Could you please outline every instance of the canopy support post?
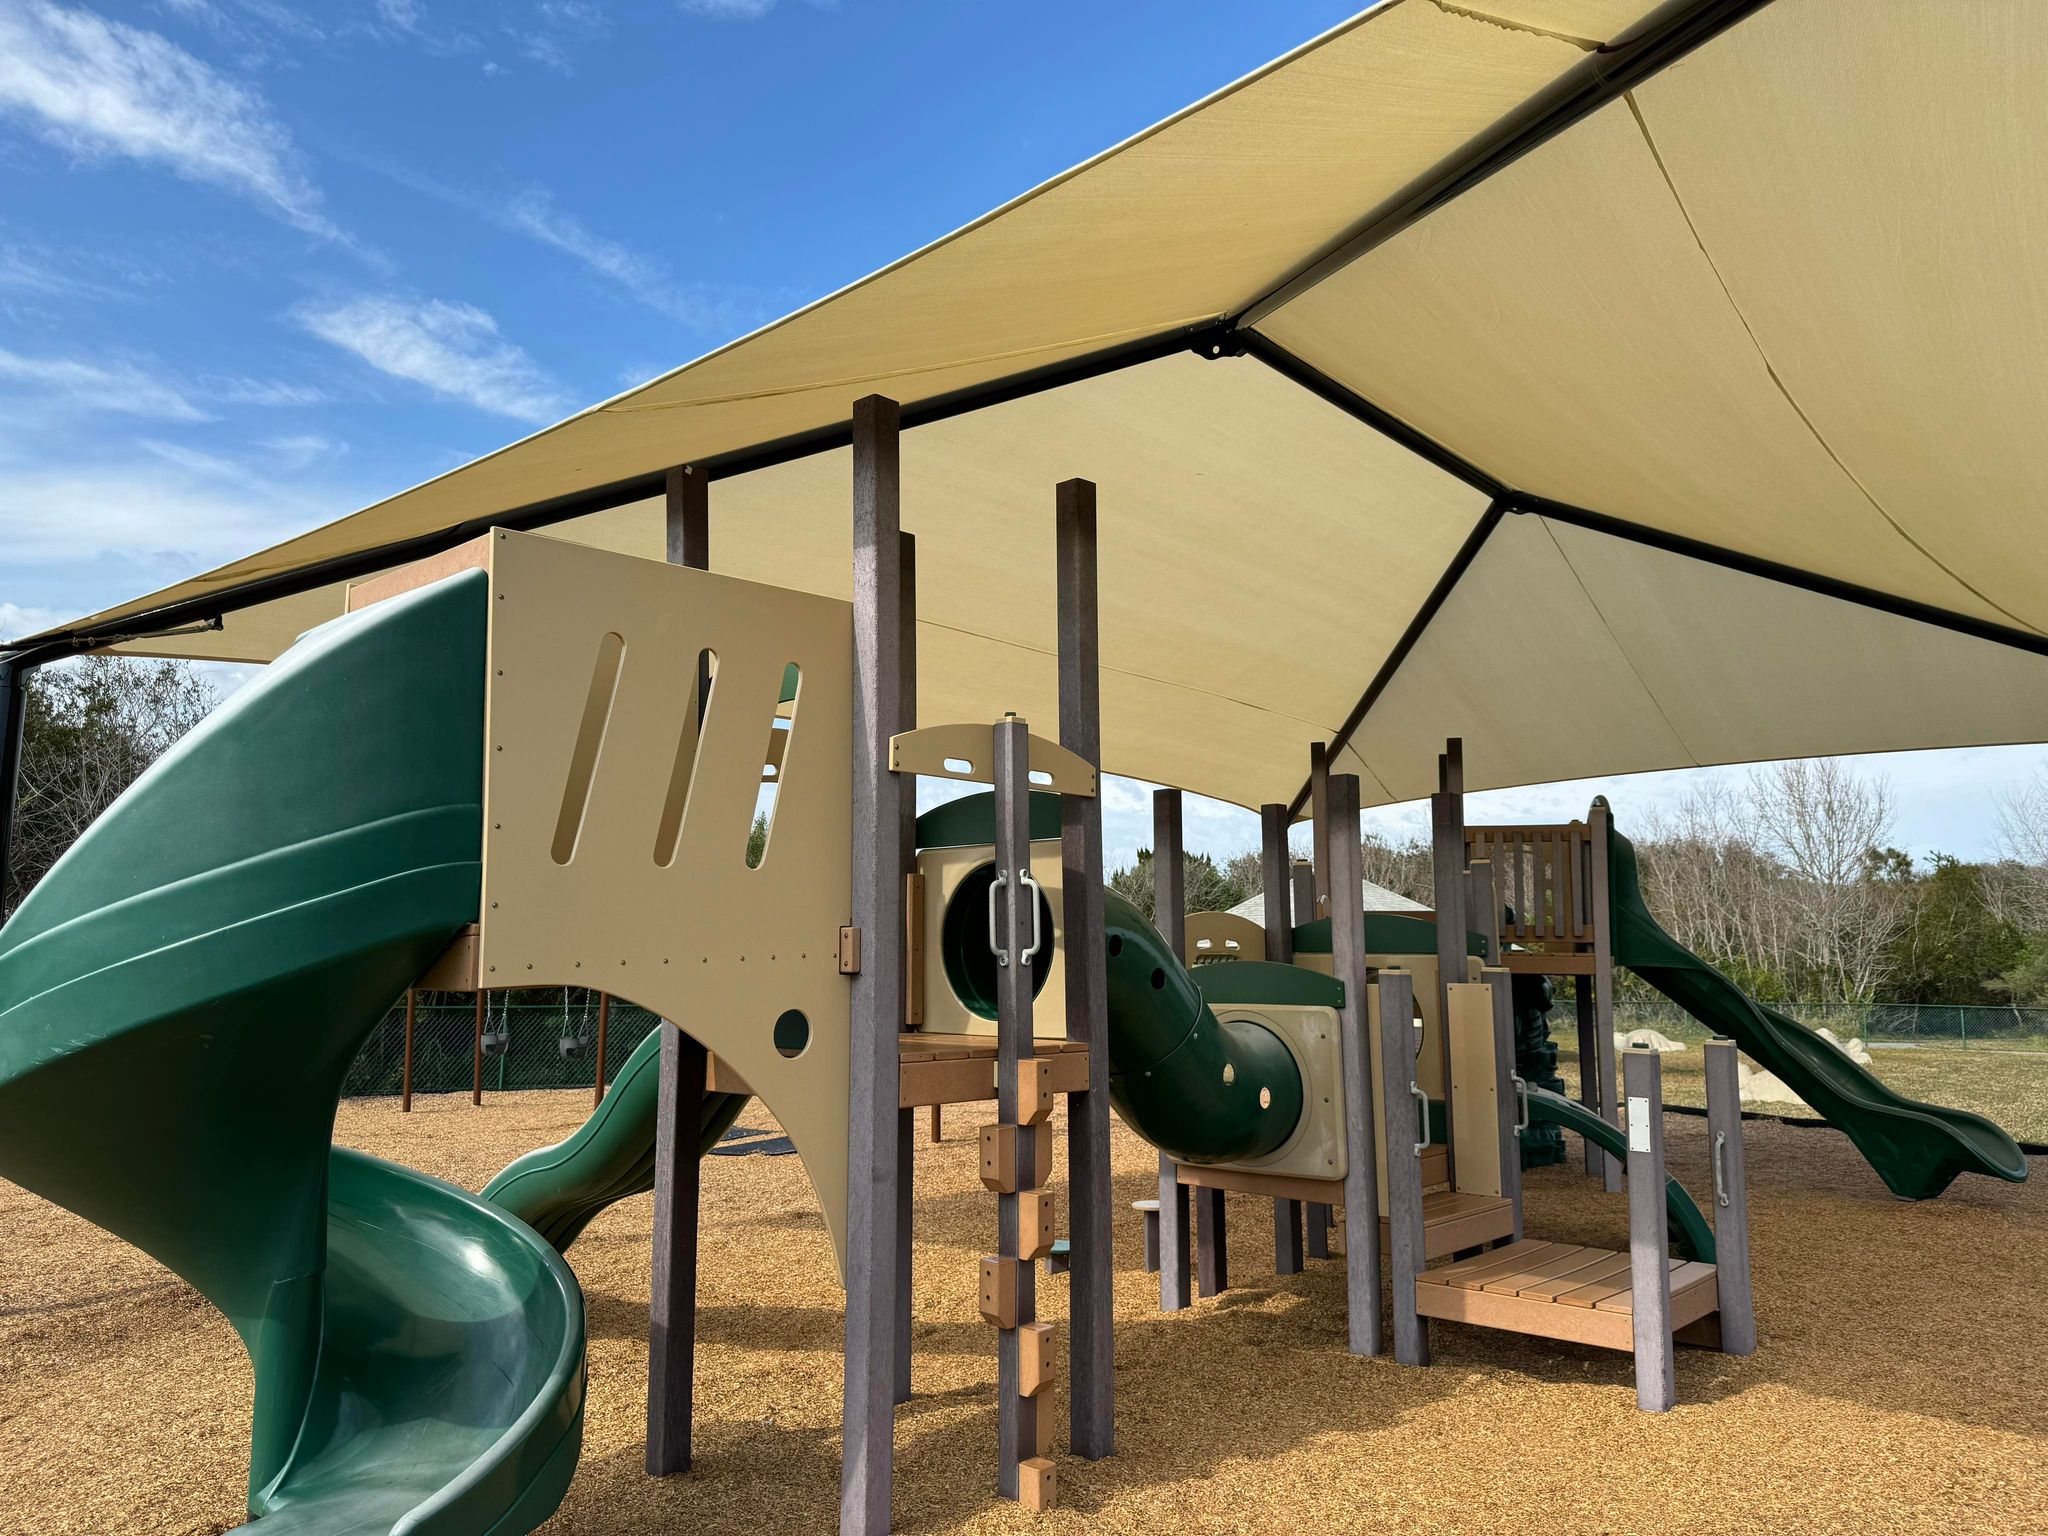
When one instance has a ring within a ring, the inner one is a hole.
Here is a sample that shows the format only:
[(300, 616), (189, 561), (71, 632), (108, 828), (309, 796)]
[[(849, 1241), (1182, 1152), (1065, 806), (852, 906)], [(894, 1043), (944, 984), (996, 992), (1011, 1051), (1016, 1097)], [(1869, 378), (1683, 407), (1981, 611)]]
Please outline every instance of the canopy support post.
[[(1163, 788), (1153, 792), (1153, 872), (1156, 926), (1175, 956), (1186, 956), (1182, 815), (1182, 795), (1179, 789)], [(1177, 1166), (1163, 1150), (1158, 1159), (1160, 1222), (1160, 1310), (1175, 1311), (1189, 1307), (1193, 1298), (1190, 1189), (1178, 1181)]]

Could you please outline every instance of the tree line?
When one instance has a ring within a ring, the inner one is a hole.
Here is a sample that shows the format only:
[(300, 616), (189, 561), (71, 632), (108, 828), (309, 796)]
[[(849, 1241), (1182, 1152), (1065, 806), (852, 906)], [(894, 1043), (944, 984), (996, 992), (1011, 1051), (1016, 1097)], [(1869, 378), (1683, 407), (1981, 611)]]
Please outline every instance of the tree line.
[[(1829, 759), (1760, 766), (1737, 783), (1712, 782), (1625, 828), (1638, 850), (1646, 902), (1672, 935), (1763, 1001), (1795, 1003), (2048, 1004), (2048, 772), (1996, 797), (1993, 857), (1973, 862), (1938, 852), (1923, 865), (1892, 844), (1896, 808), (1889, 782)], [(7, 898), (9, 911), (75, 839), (141, 772), (205, 715), (215, 700), (203, 677), (187, 663), (96, 656), (34, 672), (29, 679), (18, 811)], [(1427, 838), (1365, 834), (1360, 841), (1364, 877), (1426, 905), (1433, 904), (1433, 862)], [(1189, 911), (1228, 910), (1261, 890), (1260, 857), (1250, 850), (1231, 856), (1186, 854), (1184, 877)], [(1149, 918), (1153, 915), (1152, 853), (1143, 849), (1109, 884)], [(768, 823), (756, 819), (748, 860), (757, 863)]]

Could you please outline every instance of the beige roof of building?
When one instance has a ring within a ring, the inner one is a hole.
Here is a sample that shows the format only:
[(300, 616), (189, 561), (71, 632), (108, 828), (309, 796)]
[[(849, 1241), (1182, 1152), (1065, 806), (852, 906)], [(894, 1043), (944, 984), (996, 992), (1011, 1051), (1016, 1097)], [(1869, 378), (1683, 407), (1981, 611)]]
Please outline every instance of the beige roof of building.
[[(1363, 884), (1363, 910), (1368, 913), (1430, 913), (1432, 909), (1397, 892), (1366, 880)], [(1264, 894), (1256, 894), (1229, 910), (1232, 915), (1244, 917), (1263, 926), (1265, 921)]]
[(920, 707), (926, 720), (1053, 716), (1052, 486), (1076, 474), (1100, 485), (1104, 768), (1252, 805), (1298, 795), (1309, 740), (1330, 740), (1369, 804), (1427, 793), (1443, 738), (1463, 736), (1468, 788), (1724, 761), (2048, 738), (2048, 457), (2037, 450), (2048, 408), (2048, 183), (2032, 172), (2048, 139), (2048, 8), (2022, 0), (1873, 8), (1855, 1), (1389, 0), (1252, 76), (881, 272), (741, 341), (456, 471), (273, 548), (50, 634), (104, 638), (224, 611), (220, 633), (133, 643), (149, 653), (266, 659), (341, 605), (341, 578), (412, 558), (498, 520), (625, 550), (662, 554), (661, 471), (687, 461), (711, 470), (715, 568), (822, 593), (849, 589), (849, 408), (870, 392), (904, 402), (903, 524), (920, 538)]

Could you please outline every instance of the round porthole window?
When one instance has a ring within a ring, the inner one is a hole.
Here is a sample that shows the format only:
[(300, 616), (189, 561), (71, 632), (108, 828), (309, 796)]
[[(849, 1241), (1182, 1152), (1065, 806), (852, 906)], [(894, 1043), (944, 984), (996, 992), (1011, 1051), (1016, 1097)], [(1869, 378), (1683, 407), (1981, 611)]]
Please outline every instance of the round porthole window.
[(773, 1043), (778, 1053), (785, 1058), (795, 1058), (802, 1055), (810, 1043), (811, 1031), (807, 1016), (800, 1010), (792, 1008), (783, 1012), (776, 1020), (773, 1035)]

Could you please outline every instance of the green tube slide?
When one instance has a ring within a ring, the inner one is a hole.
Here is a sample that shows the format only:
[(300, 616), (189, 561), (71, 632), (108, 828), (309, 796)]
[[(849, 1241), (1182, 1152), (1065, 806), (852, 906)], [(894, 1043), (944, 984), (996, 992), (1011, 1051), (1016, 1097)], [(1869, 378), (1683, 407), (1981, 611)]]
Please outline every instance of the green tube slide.
[[(564, 1142), (534, 1150), (511, 1163), (487, 1184), (481, 1195), (526, 1222), (559, 1251), (566, 1252), (590, 1221), (613, 1203), (650, 1190), (654, 1185), (656, 1116), (662, 1032), (668, 1025), (657, 1025), (632, 1053), (584, 1124)], [(697, 1137), (697, 1155), (705, 1156), (736, 1120), (748, 1100), (747, 1094), (706, 1094)]]
[(479, 911), (486, 576), (474, 571), (377, 605), (311, 632), (147, 771), (47, 874), (0, 933), (0, 1173), (145, 1249), (205, 1295), (235, 1326), (252, 1360), (255, 1388), (248, 1509), (265, 1534), (402, 1532), (511, 1536), (533, 1529), (558, 1506), (579, 1455), (584, 1397), (585, 1315), (577, 1282), (552, 1246), (507, 1212), (438, 1180), (330, 1145), (342, 1074), (388, 1005)]
[(1978, 1173), (2016, 1183), (2027, 1179), (2027, 1161), (2014, 1139), (1989, 1119), (1973, 1113), (1920, 1102), (1898, 1094), (1819, 1035), (1781, 1013), (1751, 999), (1724, 976), (1669, 936), (1650, 914), (1642, 898), (1636, 853), (1626, 838), (1610, 832), (1609, 868), (1615, 961), (1628, 967), (1711, 1029), (1734, 1040), (1743, 1052), (1782, 1080), (1824, 1119), (1843, 1130), (1893, 1193), (1908, 1200), (1938, 1196), (1959, 1173)]

